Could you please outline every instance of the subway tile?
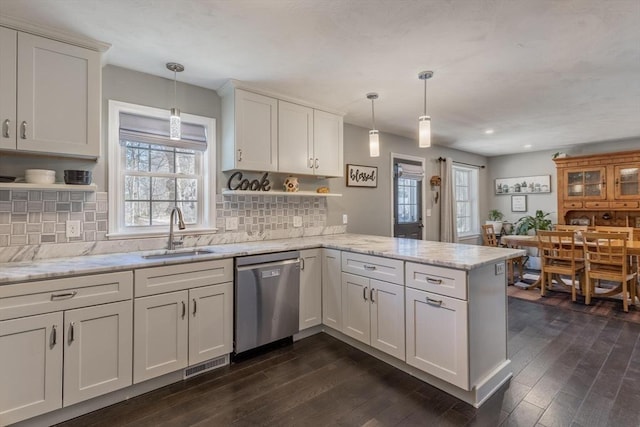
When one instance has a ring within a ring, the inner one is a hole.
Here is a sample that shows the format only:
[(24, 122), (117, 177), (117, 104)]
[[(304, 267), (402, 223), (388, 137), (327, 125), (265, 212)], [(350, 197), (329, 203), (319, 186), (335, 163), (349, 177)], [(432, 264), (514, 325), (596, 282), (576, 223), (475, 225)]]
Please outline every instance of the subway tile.
[(20, 222), (25, 223), (26, 223), (27, 219), (27, 217), (26, 213), (12, 213), (11, 216), (11, 224)]
[(42, 191), (35, 191), (31, 190), (33, 191), (28, 191), (28, 200), (31, 201), (42, 201)]
[(5, 247), (9, 246), (9, 235), (0, 235), (0, 247)]
[(41, 243), (54, 243), (56, 242), (56, 238), (55, 234), (42, 234), (41, 237)]
[(70, 192), (66, 191), (58, 191), (57, 194), (57, 201), (60, 202), (69, 202), (70, 200)]
[(11, 232), (11, 224), (0, 224), (0, 234), (10, 234)]
[(41, 201), (31, 201), (27, 202), (27, 211), (32, 212), (41, 212), (43, 209), (43, 202)]
[(84, 212), (84, 221), (95, 221), (95, 212)]
[(70, 211), (70, 203), (56, 203), (56, 211), (60, 212), (61, 211)]
[(84, 192), (79, 192), (74, 191), (70, 192), (70, 200), (73, 201), (77, 201), (84, 202), (85, 198), (84, 196)]
[(0, 190), (0, 201), (10, 201), (11, 199), (11, 191), (9, 190)]
[(27, 224), (26, 226), (26, 230), (28, 234), (38, 233), (42, 233), (43, 225), (42, 223), (38, 223), (36, 224)]
[(28, 234), (28, 238), (27, 241), (29, 245), (36, 245), (40, 244), (40, 234)]
[(84, 241), (95, 241), (96, 239), (96, 232), (94, 231), (85, 231), (84, 236)]
[(83, 203), (74, 201), (75, 202), (71, 202), (71, 211), (74, 212), (82, 212), (82, 207)]
[(98, 220), (107, 220), (108, 218), (108, 214), (105, 212), (96, 212), (95, 215), (95, 219)]
[(63, 223), (69, 220), (69, 213), (67, 212), (58, 212), (57, 215), (56, 222), (61, 223)]
[(27, 212), (27, 201), (15, 200), (12, 203), (12, 212), (19, 213)]
[(88, 211), (95, 211), (96, 209), (96, 203), (94, 202), (84, 202), (83, 210)]
[(27, 217), (27, 222), (30, 223), (38, 223), (42, 222), (42, 213), (40, 212), (28, 212)]
[(13, 246), (26, 245), (27, 243), (27, 236), (25, 235), (11, 235), (10, 240), (10, 245)]
[(9, 224), (10, 222), (11, 214), (8, 212), (0, 212), (0, 224)]
[(11, 199), (15, 201), (18, 200), (24, 201), (28, 200), (28, 193), (27, 191), (19, 190), (13, 190), (11, 194)]
[(25, 235), (26, 233), (26, 224), (24, 223), (15, 223), (11, 224), (11, 234), (14, 235)]
[(10, 212), (12, 208), (12, 203), (10, 202), (0, 202), (0, 212)]
[(44, 191), (42, 194), (42, 200), (47, 201), (57, 201), (57, 192), (55, 191)]
[(45, 212), (56, 212), (56, 202), (54, 201), (44, 201), (43, 206), (44, 213)]
[(44, 222), (43, 225), (43, 229), (42, 227), (43, 232), (48, 234), (55, 233), (56, 229), (56, 224), (53, 222)]

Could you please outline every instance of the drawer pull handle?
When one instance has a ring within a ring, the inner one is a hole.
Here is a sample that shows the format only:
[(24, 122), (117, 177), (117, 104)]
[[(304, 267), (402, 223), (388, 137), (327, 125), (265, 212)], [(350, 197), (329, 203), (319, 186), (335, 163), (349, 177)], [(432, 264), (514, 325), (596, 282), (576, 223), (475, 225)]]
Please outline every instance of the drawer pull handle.
[(364, 267), (364, 269), (371, 271), (372, 271), (376, 270), (376, 266), (368, 265), (365, 264)]
[(51, 299), (52, 301), (56, 300), (67, 299), (73, 298), (77, 293), (77, 291), (70, 291), (72, 292), (68, 292), (56, 294), (51, 294)]
[(363, 290), (363, 297), (366, 302), (367, 300), (367, 295), (366, 297), (368, 287), (364, 287)]
[(184, 320), (186, 313), (186, 305), (184, 301), (180, 302), (182, 303), (182, 316), (181, 316)]
[(370, 299), (372, 303), (375, 303), (374, 296), (374, 290), (375, 289), (371, 288), (370, 293)]
[(68, 341), (70, 345), (74, 340), (74, 329), (75, 323), (73, 322), (71, 322), (69, 328), (69, 334)]
[(195, 316), (197, 311), (197, 302), (195, 298), (193, 300), (193, 316)]
[(55, 325), (52, 326), (51, 338), (50, 343), (51, 347), (55, 346), (57, 342), (57, 326)]
[(426, 301), (428, 304), (437, 306), (441, 306), (443, 301), (441, 300), (437, 300), (426, 297)]
[(242, 149), (239, 149), (237, 150), (238, 154), (238, 162), (241, 162), (242, 160)]
[(318, 169), (319, 167), (319, 165), (320, 163), (318, 158), (316, 158), (315, 161), (315, 169)]
[(305, 259), (301, 257), (300, 260), (300, 269), (303, 270), (305, 269)]
[(426, 278), (427, 282), (433, 284), (441, 284), (443, 283), (442, 279), (435, 279), (428, 277)]
[(309, 158), (308, 161), (308, 166), (309, 168), (313, 168), (314, 167), (313, 158)]

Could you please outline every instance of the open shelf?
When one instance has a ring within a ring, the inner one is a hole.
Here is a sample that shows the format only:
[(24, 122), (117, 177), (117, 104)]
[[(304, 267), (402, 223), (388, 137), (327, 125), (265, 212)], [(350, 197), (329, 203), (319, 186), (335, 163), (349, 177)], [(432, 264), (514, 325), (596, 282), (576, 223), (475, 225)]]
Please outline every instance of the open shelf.
[(20, 183), (11, 182), (13, 183), (0, 183), (0, 189), (40, 190), (72, 191), (80, 191), (93, 192), (97, 190), (97, 184), (81, 185), (74, 185), (62, 183), (46, 184)]
[(288, 196), (299, 197), (303, 196), (322, 197), (341, 197), (343, 194), (333, 193), (319, 193), (311, 191), (286, 192), (282, 191), (261, 191), (239, 190), (222, 190), (222, 195), (248, 195), (271, 196)]

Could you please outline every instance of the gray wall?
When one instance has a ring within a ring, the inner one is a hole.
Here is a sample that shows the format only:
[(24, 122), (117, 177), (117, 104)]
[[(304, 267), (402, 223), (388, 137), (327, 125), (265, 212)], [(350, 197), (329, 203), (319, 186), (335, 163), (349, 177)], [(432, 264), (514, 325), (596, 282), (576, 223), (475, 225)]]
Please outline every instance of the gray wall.
[[(348, 124), (344, 125), (344, 155), (345, 163), (378, 167), (378, 188), (362, 188), (346, 187), (345, 179), (330, 179), (331, 192), (342, 193), (343, 197), (329, 199), (329, 209), (328, 224), (341, 224), (343, 212), (348, 215), (349, 221), (347, 228), (348, 232), (387, 236), (391, 236), (392, 208), (393, 202), (391, 192), (392, 179), (391, 162), (391, 153), (425, 158), (426, 194), (426, 209), (432, 209), (432, 217), (425, 217), (426, 240), (439, 240), (439, 214), (440, 202), (436, 205), (434, 201), (435, 193), (427, 182), (432, 175), (439, 175), (439, 157), (451, 157), (456, 161), (480, 165), (487, 165), (487, 159), (481, 156), (437, 146), (426, 148), (418, 148), (417, 141), (396, 135), (380, 133), (380, 157), (374, 158), (369, 157), (368, 140), (368, 129)], [(479, 175), (480, 187), (480, 201), (479, 208), (481, 216), (488, 210), (487, 195), (487, 169), (480, 169)]]

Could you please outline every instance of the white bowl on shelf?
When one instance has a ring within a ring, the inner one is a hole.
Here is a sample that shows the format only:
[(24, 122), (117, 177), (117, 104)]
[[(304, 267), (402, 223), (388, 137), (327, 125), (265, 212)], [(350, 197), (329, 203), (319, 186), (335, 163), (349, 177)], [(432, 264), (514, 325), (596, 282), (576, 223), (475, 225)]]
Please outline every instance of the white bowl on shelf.
[(25, 182), (29, 183), (38, 184), (51, 184), (55, 183), (55, 170), (33, 169), (26, 169), (25, 172)]

